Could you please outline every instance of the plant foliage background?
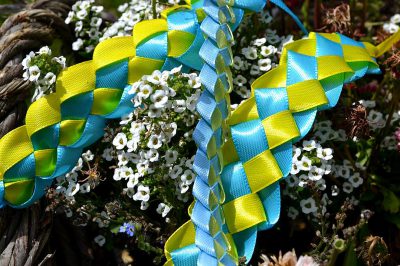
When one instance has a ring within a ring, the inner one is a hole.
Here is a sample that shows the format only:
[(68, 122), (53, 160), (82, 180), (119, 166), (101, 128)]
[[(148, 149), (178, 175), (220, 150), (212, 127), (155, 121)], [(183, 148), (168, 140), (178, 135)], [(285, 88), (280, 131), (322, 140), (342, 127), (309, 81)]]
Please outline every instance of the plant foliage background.
[[(195, 176), (192, 170), (193, 156), (196, 149), (191, 136), (198, 117), (194, 107), (202, 90), (197, 73), (184, 74), (177, 68), (167, 72), (155, 72), (134, 84), (132, 93), (137, 93), (133, 99), (136, 106), (142, 106), (129, 115), (109, 124), (103, 139), (85, 152), (72, 172), (58, 178), (41, 203), (42, 211), (54, 218), (48, 248), (41, 250), (38, 260), (50, 255), (47, 263), (63, 265), (157, 265), (164, 263), (163, 246), (170, 234), (188, 218), (187, 209), (192, 201), (191, 188)], [(384, 73), (379, 76), (372, 76), (346, 86), (337, 108), (319, 114), (314, 128), (305, 141), (296, 144), (291, 175), (282, 183), (283, 205), (280, 221), (273, 229), (260, 234), (251, 265), (399, 265), (400, 257), (400, 44), (378, 60)], [(91, 58), (95, 46), (103, 40), (116, 36), (130, 35), (134, 25), (140, 21), (157, 17), (164, 8), (179, 3), (179, 0), (157, 1), (141, 0), (71, 1), (71, 11), (63, 18), (73, 37), (70, 43), (57, 38), (47, 45), (21, 56), (22, 78), (29, 83), (29, 96), (26, 105), (54, 91), (56, 77), (65, 67)], [(250, 95), (250, 85), (257, 77), (277, 66), (283, 45), (302, 37), (292, 20), (273, 6), (262, 13), (249, 15), (237, 32), (234, 50), (232, 109)], [(312, 0), (287, 0), (287, 4), (299, 15), (310, 30), (325, 32), (340, 32), (355, 39), (378, 43), (400, 29), (400, 2), (377, 0), (330, 1)], [(2, 20), (30, 4), (24, 1), (0, 1), (0, 11)]]

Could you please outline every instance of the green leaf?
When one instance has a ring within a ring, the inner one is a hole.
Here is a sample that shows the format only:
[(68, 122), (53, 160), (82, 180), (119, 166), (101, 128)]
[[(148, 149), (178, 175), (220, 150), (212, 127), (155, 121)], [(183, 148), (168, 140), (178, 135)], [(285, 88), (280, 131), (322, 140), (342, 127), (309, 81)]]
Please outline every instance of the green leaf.
[(112, 227), (110, 231), (115, 234), (119, 233), (120, 225)]
[(349, 242), (348, 248), (346, 252), (345, 258), (343, 264), (343, 266), (354, 266), (359, 265), (359, 261), (358, 261), (356, 252), (355, 251), (355, 246), (356, 248), (354, 241), (350, 243)]
[(396, 213), (399, 211), (400, 207), (400, 200), (396, 195), (395, 193), (390, 190), (386, 189), (383, 190), (384, 199), (382, 203), (383, 205), (384, 210), (388, 211), (391, 213)]
[(389, 214), (385, 216), (386, 220), (390, 222), (391, 223), (392, 223), (397, 226), (398, 229), (400, 229), (400, 216), (397, 214)]

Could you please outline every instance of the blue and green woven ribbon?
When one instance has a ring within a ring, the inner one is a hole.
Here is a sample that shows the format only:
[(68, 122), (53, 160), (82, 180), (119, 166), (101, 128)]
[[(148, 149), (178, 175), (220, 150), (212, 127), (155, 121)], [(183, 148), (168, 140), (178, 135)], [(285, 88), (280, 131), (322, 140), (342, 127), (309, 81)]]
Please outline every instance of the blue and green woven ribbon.
[[(291, 168), (292, 144), (305, 136), (313, 124), (317, 111), (334, 107), (339, 99), (343, 85), (369, 74), (380, 73), (375, 58), (381, 55), (400, 39), (400, 32), (394, 35), (377, 47), (367, 43), (357, 42), (343, 35), (311, 33), (307, 38), (285, 45), (279, 66), (253, 82), (251, 98), (244, 102), (233, 113), (229, 113), (229, 93), (232, 88), (232, 75), (229, 67), (232, 62), (231, 46), (234, 42), (232, 33), (248, 11), (260, 12), (266, 4), (265, 0), (218, 0), (188, 1), (186, 6), (178, 6), (163, 11), (161, 19), (141, 22), (134, 27), (133, 36), (114, 38), (103, 42), (96, 47), (93, 60), (76, 65), (64, 71), (57, 80), (56, 93), (44, 97), (33, 103), (28, 109), (25, 125), (10, 132), (0, 140), (0, 205), (22, 208), (30, 205), (44, 195), (46, 189), (55, 177), (64, 175), (74, 167), (84, 148), (92, 144), (102, 137), (108, 119), (118, 118), (134, 109), (129, 91), (133, 83), (156, 70), (169, 70), (183, 64), (183, 71), (198, 70), (204, 90), (197, 106), (201, 118), (194, 132), (194, 138), (198, 148), (195, 158), (194, 169), (197, 175), (193, 190), (195, 200), (190, 209), (191, 220), (178, 229), (165, 244), (167, 265), (237, 265), (240, 257), (246, 257), (248, 262), (253, 254), (258, 231), (269, 229), (277, 222), (280, 212), (280, 199), (279, 180), (287, 176)], [(306, 31), (299, 20), (282, 1), (274, 0), (275, 4), (290, 14), (305, 33)]]

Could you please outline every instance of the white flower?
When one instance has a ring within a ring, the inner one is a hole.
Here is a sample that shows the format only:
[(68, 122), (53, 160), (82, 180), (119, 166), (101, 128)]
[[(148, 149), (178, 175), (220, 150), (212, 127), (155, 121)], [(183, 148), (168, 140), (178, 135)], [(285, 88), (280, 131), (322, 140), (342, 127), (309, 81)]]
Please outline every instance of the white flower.
[(160, 108), (164, 108), (167, 102), (168, 102), (168, 98), (164, 90), (156, 90), (150, 97), (151, 101), (154, 103), (154, 107), (158, 109)]
[(186, 101), (186, 105), (187, 109), (193, 112), (195, 111), (198, 98), (196, 95), (191, 95), (193, 96), (188, 97)]
[(120, 181), (121, 179), (121, 172), (120, 168), (116, 168), (114, 171), (113, 179), (116, 181)]
[(348, 179), (350, 176), (350, 169), (351, 171), (350, 167), (346, 166), (341, 166), (336, 170), (338, 171), (336, 171), (339, 176), (343, 178)]
[(317, 145), (315, 140), (304, 140), (302, 144), (303, 146), (303, 150), (310, 151), (315, 150), (313, 149), (317, 148)]
[(187, 184), (183, 182), (179, 184), (180, 192), (182, 194), (186, 193), (189, 189), (190, 188), (188, 184), (187, 186)]
[(92, 17), (90, 24), (90, 26), (98, 28), (102, 23), (102, 19), (97, 17)]
[(155, 162), (159, 160), (159, 154), (156, 149), (149, 149), (151, 150), (147, 151), (146, 156), (145, 155), (146, 159), (147, 159), (151, 162)]
[(326, 160), (331, 160), (333, 157), (333, 150), (329, 148), (317, 148), (317, 157), (319, 158), (328, 161)]
[(290, 169), (290, 173), (291, 175), (295, 175), (299, 173), (300, 173), (301, 163), (298, 161), (293, 161), (292, 165), (292, 169)]
[(299, 211), (293, 207), (289, 207), (288, 212), (288, 214), (287, 214), (289, 218), (292, 218), (290, 219), (295, 220), (299, 214)]
[(343, 185), (343, 191), (348, 194), (351, 194), (349, 193), (353, 192), (353, 186), (352, 184), (348, 182), (344, 182)]
[(250, 69), (250, 73), (252, 76), (256, 76), (260, 74), (260, 69), (258, 65), (252, 65)]
[(121, 151), (119, 152), (118, 152), (117, 156), (118, 162), (118, 166), (126, 166), (128, 163), (130, 158), (129, 153), (124, 152), (126, 151)]
[(79, 183), (70, 182), (65, 194), (67, 195), (65, 196), (72, 197), (79, 191), (80, 187)]
[(393, 34), (400, 30), (399, 29), (400, 27), (397, 25), (393, 23), (385, 23), (383, 26), (384, 31), (386, 31), (388, 33)]
[(104, 9), (104, 7), (102, 6), (93, 6), (92, 5), (91, 10), (96, 13), (101, 13)]
[(113, 158), (113, 154), (112, 156), (113, 149), (111, 148), (106, 148), (105, 150), (104, 148), (103, 154), (100, 156), (103, 157), (106, 161), (111, 162)]
[(400, 22), (400, 14), (395, 14), (395, 15), (391, 17), (390, 21), (392, 22), (390, 23), (399, 24)]
[(307, 175), (303, 174), (301, 176), (300, 174), (299, 181), (299, 185), (300, 187), (304, 187), (308, 184), (308, 180), (309, 180)]
[(149, 106), (149, 110), (148, 115), (150, 118), (155, 118), (160, 117), (162, 113), (160, 108), (156, 108), (154, 104), (152, 104)]
[(131, 125), (130, 132), (135, 136), (139, 136), (142, 131), (145, 130), (145, 127), (143, 123), (137, 122), (135, 121), (131, 123)]
[(162, 145), (161, 136), (157, 135), (153, 135), (155, 134), (151, 135), (147, 144), (147, 147), (151, 149), (157, 149), (161, 147)]
[(80, 192), (84, 194), (87, 193), (89, 193), (91, 188), (89, 183), (85, 183), (81, 185), (80, 188)]
[(376, 102), (372, 100), (371, 101), (367, 100), (360, 100), (359, 103), (363, 105), (366, 108), (375, 108), (376, 106)]
[(257, 50), (256, 48), (252, 47), (248, 47), (246, 48), (242, 48), (242, 53), (246, 58), (250, 60), (254, 60), (258, 57)]
[(29, 80), (33, 82), (39, 81), (38, 80), (40, 76), (40, 71), (39, 67), (35, 65), (35, 66), (28, 67), (30, 68), (28, 69), (29, 75)]
[(233, 66), (232, 64), (233, 68), (235, 68), (237, 70), (241, 70), (243, 68), (244, 64), (242, 59), (240, 58), (242, 57), (236, 56), (235, 55), (233, 62)]
[(245, 86), (247, 83), (247, 79), (243, 76), (239, 74), (240, 75), (235, 76), (237, 77), (233, 79), (233, 83), (237, 85), (238, 86)]
[(288, 44), (293, 42), (294, 41), (293, 39), (293, 35), (289, 35), (283, 38), (282, 39), (280, 49), (281, 50)]
[(172, 107), (175, 112), (180, 113), (184, 112), (186, 109), (186, 101), (182, 99), (177, 99), (179, 100), (174, 100), (172, 103)]
[(296, 265), (297, 266), (319, 266), (320, 264), (314, 261), (315, 260), (311, 257), (306, 255), (304, 256), (300, 256), (300, 257), (297, 262)]
[(153, 72), (152, 75), (147, 77), (147, 81), (154, 84), (154, 85), (158, 85), (162, 83), (162, 73), (158, 70), (157, 70)]
[(134, 172), (132, 168), (130, 167), (129, 167), (124, 166), (119, 169), (120, 173), (119, 174), (121, 178), (128, 179), (134, 176)]
[(317, 211), (318, 210), (316, 206), (315, 200), (311, 197), (310, 198), (301, 200), (300, 203), (301, 209), (302, 207), (302, 212), (305, 214), (309, 214)]
[(185, 165), (187, 168), (192, 169), (195, 156), (194, 154), (190, 159), (186, 160)]
[(76, 15), (79, 20), (83, 20), (88, 14), (86, 10), (84, 9), (79, 10), (76, 14)]
[(149, 207), (149, 203), (146, 201), (142, 201), (141, 204), (140, 210), (141, 208), (141, 210), (145, 210)]
[(139, 181), (139, 173), (138, 175), (137, 173), (129, 177), (129, 179), (127, 183), (127, 188), (133, 189), (138, 183)]
[(85, 47), (85, 52), (88, 53), (92, 52), (94, 50), (94, 46), (93, 45), (89, 45)]
[(67, 218), (68, 218), (72, 217), (73, 213), (71, 209), (69, 208), (65, 208), (64, 210)]
[(94, 154), (89, 150), (86, 151), (86, 152), (82, 154), (82, 157), (84, 161), (88, 162), (93, 160), (94, 158)]
[(257, 46), (261, 46), (266, 43), (266, 38), (258, 38), (260, 39), (255, 39), (253, 42), (254, 45)]
[[(88, 32), (89, 37), (94, 40), (98, 39), (98, 38), (100, 34), (99, 30), (96, 28), (91, 28)], [(88, 52), (88, 53), (94, 50), (94, 46), (92, 45), (91, 45), (84, 49)]]
[(296, 148), (298, 147), (293, 146), (293, 156), (292, 154), (293, 159), (297, 160), (300, 155), (301, 155), (301, 150), (302, 152), (301, 148)]
[(356, 188), (363, 184), (363, 177), (362, 179), (359, 173), (354, 173), (349, 179), (349, 181), (352, 185), (355, 189)]
[(324, 163), (324, 160), (320, 168), (324, 170), (324, 175), (327, 175), (331, 173), (332, 167), (330, 164)]
[(332, 193), (330, 194), (333, 196), (337, 196), (339, 193), (339, 189), (337, 185), (333, 185), (331, 188)]
[(32, 58), (35, 57), (35, 53), (34, 52), (30, 52), (23, 60), (21, 64), (22, 64), (24, 70), (28, 69), (30, 67), (30, 63)]
[(83, 159), (81, 158), (79, 158), (77, 163), (76, 165), (72, 170), (72, 172), (80, 171), (82, 169), (83, 165)]
[(71, 22), (74, 16), (74, 12), (72, 11), (71, 10), (68, 14), (67, 18), (65, 19), (65, 23), (68, 24)]
[(178, 154), (178, 152), (174, 150), (167, 150), (165, 154), (165, 159), (167, 164), (169, 165), (173, 163), (177, 160)]
[(177, 124), (174, 122), (170, 123), (167, 123), (162, 125), (162, 131), (163, 131), (161, 135), (163, 136), (163, 141), (167, 140), (169, 142), (172, 137), (176, 135), (177, 128)]
[(113, 145), (117, 148), (115, 149), (122, 150), (126, 146), (128, 141), (126, 136), (125, 134), (121, 132), (116, 135), (113, 141)]
[(312, 162), (307, 156), (302, 156), (302, 157), (299, 164), (300, 164), (300, 169), (304, 171), (308, 171), (311, 170)]
[(173, 68), (170, 72), (171, 75), (174, 75), (180, 73), (182, 69), (183, 65), (181, 65), (178, 67)]
[(162, 215), (162, 217), (166, 217), (169, 212), (170, 212), (171, 208), (171, 207), (163, 203), (159, 203), (159, 204), (156, 210), (157, 212), (158, 213)]
[(371, 110), (368, 115), (367, 119), (370, 126), (374, 129), (379, 128), (383, 128), (385, 124), (385, 119), (384, 121), (383, 115), (382, 113), (374, 110)]
[(295, 175), (299, 173), (301, 169), (301, 162), (296, 159), (293, 159), (292, 163), (292, 167), (290, 173), (291, 175)]
[(106, 240), (104, 236), (100, 235), (99, 235), (94, 238), (94, 242), (100, 246), (101, 247), (105, 244)]
[(72, 48), (75, 52), (76, 51), (80, 50), (83, 45), (83, 40), (79, 38), (74, 42), (72, 44)]
[(181, 181), (185, 183), (186, 185), (190, 185), (194, 182), (195, 178), (195, 174), (190, 170), (185, 170), (184, 174), (181, 177)]
[(318, 180), (316, 183), (315, 183), (318, 189), (322, 191), (326, 189), (326, 181), (323, 179)]
[(299, 179), (296, 175), (292, 174), (286, 179), (286, 181), (289, 187), (296, 187), (294, 186), (298, 185), (299, 181)]
[(70, 172), (65, 175), (65, 179), (70, 183), (76, 183), (78, 178), (78, 174), (75, 172)]
[(200, 78), (196, 75), (198, 74), (192, 73), (188, 76), (189, 78), (188, 83), (191, 88), (195, 88), (196, 89), (201, 87), (201, 85)]
[(175, 165), (171, 170), (169, 173), (169, 175), (172, 179), (176, 179), (183, 171), (182, 167), (178, 166), (180, 165)]
[(83, 22), (81, 21), (77, 21), (75, 25), (75, 32), (80, 32), (82, 30), (83, 26)]
[(139, 185), (137, 192), (134, 196), (133, 194), (133, 199), (136, 201), (143, 201), (147, 202), (149, 200), (150, 196), (150, 191), (149, 187), (141, 185)]
[(271, 63), (272, 63), (271, 59), (269, 58), (264, 58), (266, 59), (262, 59), (258, 60), (258, 65), (260, 70), (265, 72), (269, 71), (272, 67)]
[(56, 62), (62, 66), (62, 68), (65, 68), (66, 66), (66, 58), (64, 56), (60, 56), (58, 57), (54, 57), (52, 60)]
[(277, 48), (271, 45), (267, 46), (262, 46), (261, 49), (261, 55), (265, 57), (267, 57), (276, 53), (277, 52)]
[(40, 49), (38, 52), (38, 54), (44, 54), (51, 55), (51, 49), (47, 46), (45, 46), (41, 48)]

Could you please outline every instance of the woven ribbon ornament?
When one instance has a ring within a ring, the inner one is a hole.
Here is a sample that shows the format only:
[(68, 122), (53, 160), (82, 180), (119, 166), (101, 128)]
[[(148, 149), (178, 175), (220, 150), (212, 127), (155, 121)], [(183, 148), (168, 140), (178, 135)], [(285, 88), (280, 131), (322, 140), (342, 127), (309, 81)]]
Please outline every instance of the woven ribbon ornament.
[[(291, 167), (293, 143), (303, 138), (312, 127), (317, 111), (334, 107), (338, 101), (343, 85), (369, 74), (380, 73), (375, 58), (381, 55), (400, 39), (400, 32), (376, 47), (367, 43), (357, 42), (343, 35), (311, 33), (307, 38), (285, 45), (279, 66), (258, 79), (252, 84), (252, 96), (230, 115), (229, 108), (229, 93), (232, 88), (232, 75), (230, 69), (232, 58), (231, 46), (234, 42), (232, 32), (238, 26), (246, 11), (260, 12), (266, 4), (265, 0), (218, 0), (187, 1), (188, 5), (170, 8), (162, 13), (162, 18), (139, 23), (134, 27), (133, 36), (114, 38), (103, 42), (95, 48), (93, 60), (66, 69), (57, 80), (56, 93), (44, 97), (33, 103), (27, 112), (25, 125), (12, 131), (0, 140), (0, 204), (20, 208), (28, 206), (41, 197), (54, 178), (65, 174), (74, 167), (84, 148), (92, 144), (103, 136), (107, 119), (118, 118), (132, 111), (134, 107), (131, 101), (133, 96), (128, 94), (133, 83), (156, 70), (169, 70), (182, 64), (184, 72), (194, 69), (199, 71), (204, 90), (196, 107), (201, 117), (193, 136), (198, 147), (193, 168), (197, 175), (193, 190), (195, 200), (189, 209), (191, 219), (176, 231), (165, 244), (167, 265), (237, 265), (240, 257), (245, 256), (248, 262), (253, 254), (258, 231), (270, 228), (278, 221), (280, 210), (279, 180), (287, 176)], [(292, 16), (306, 34), (306, 31), (297, 18), (280, 0), (272, 1)]]

